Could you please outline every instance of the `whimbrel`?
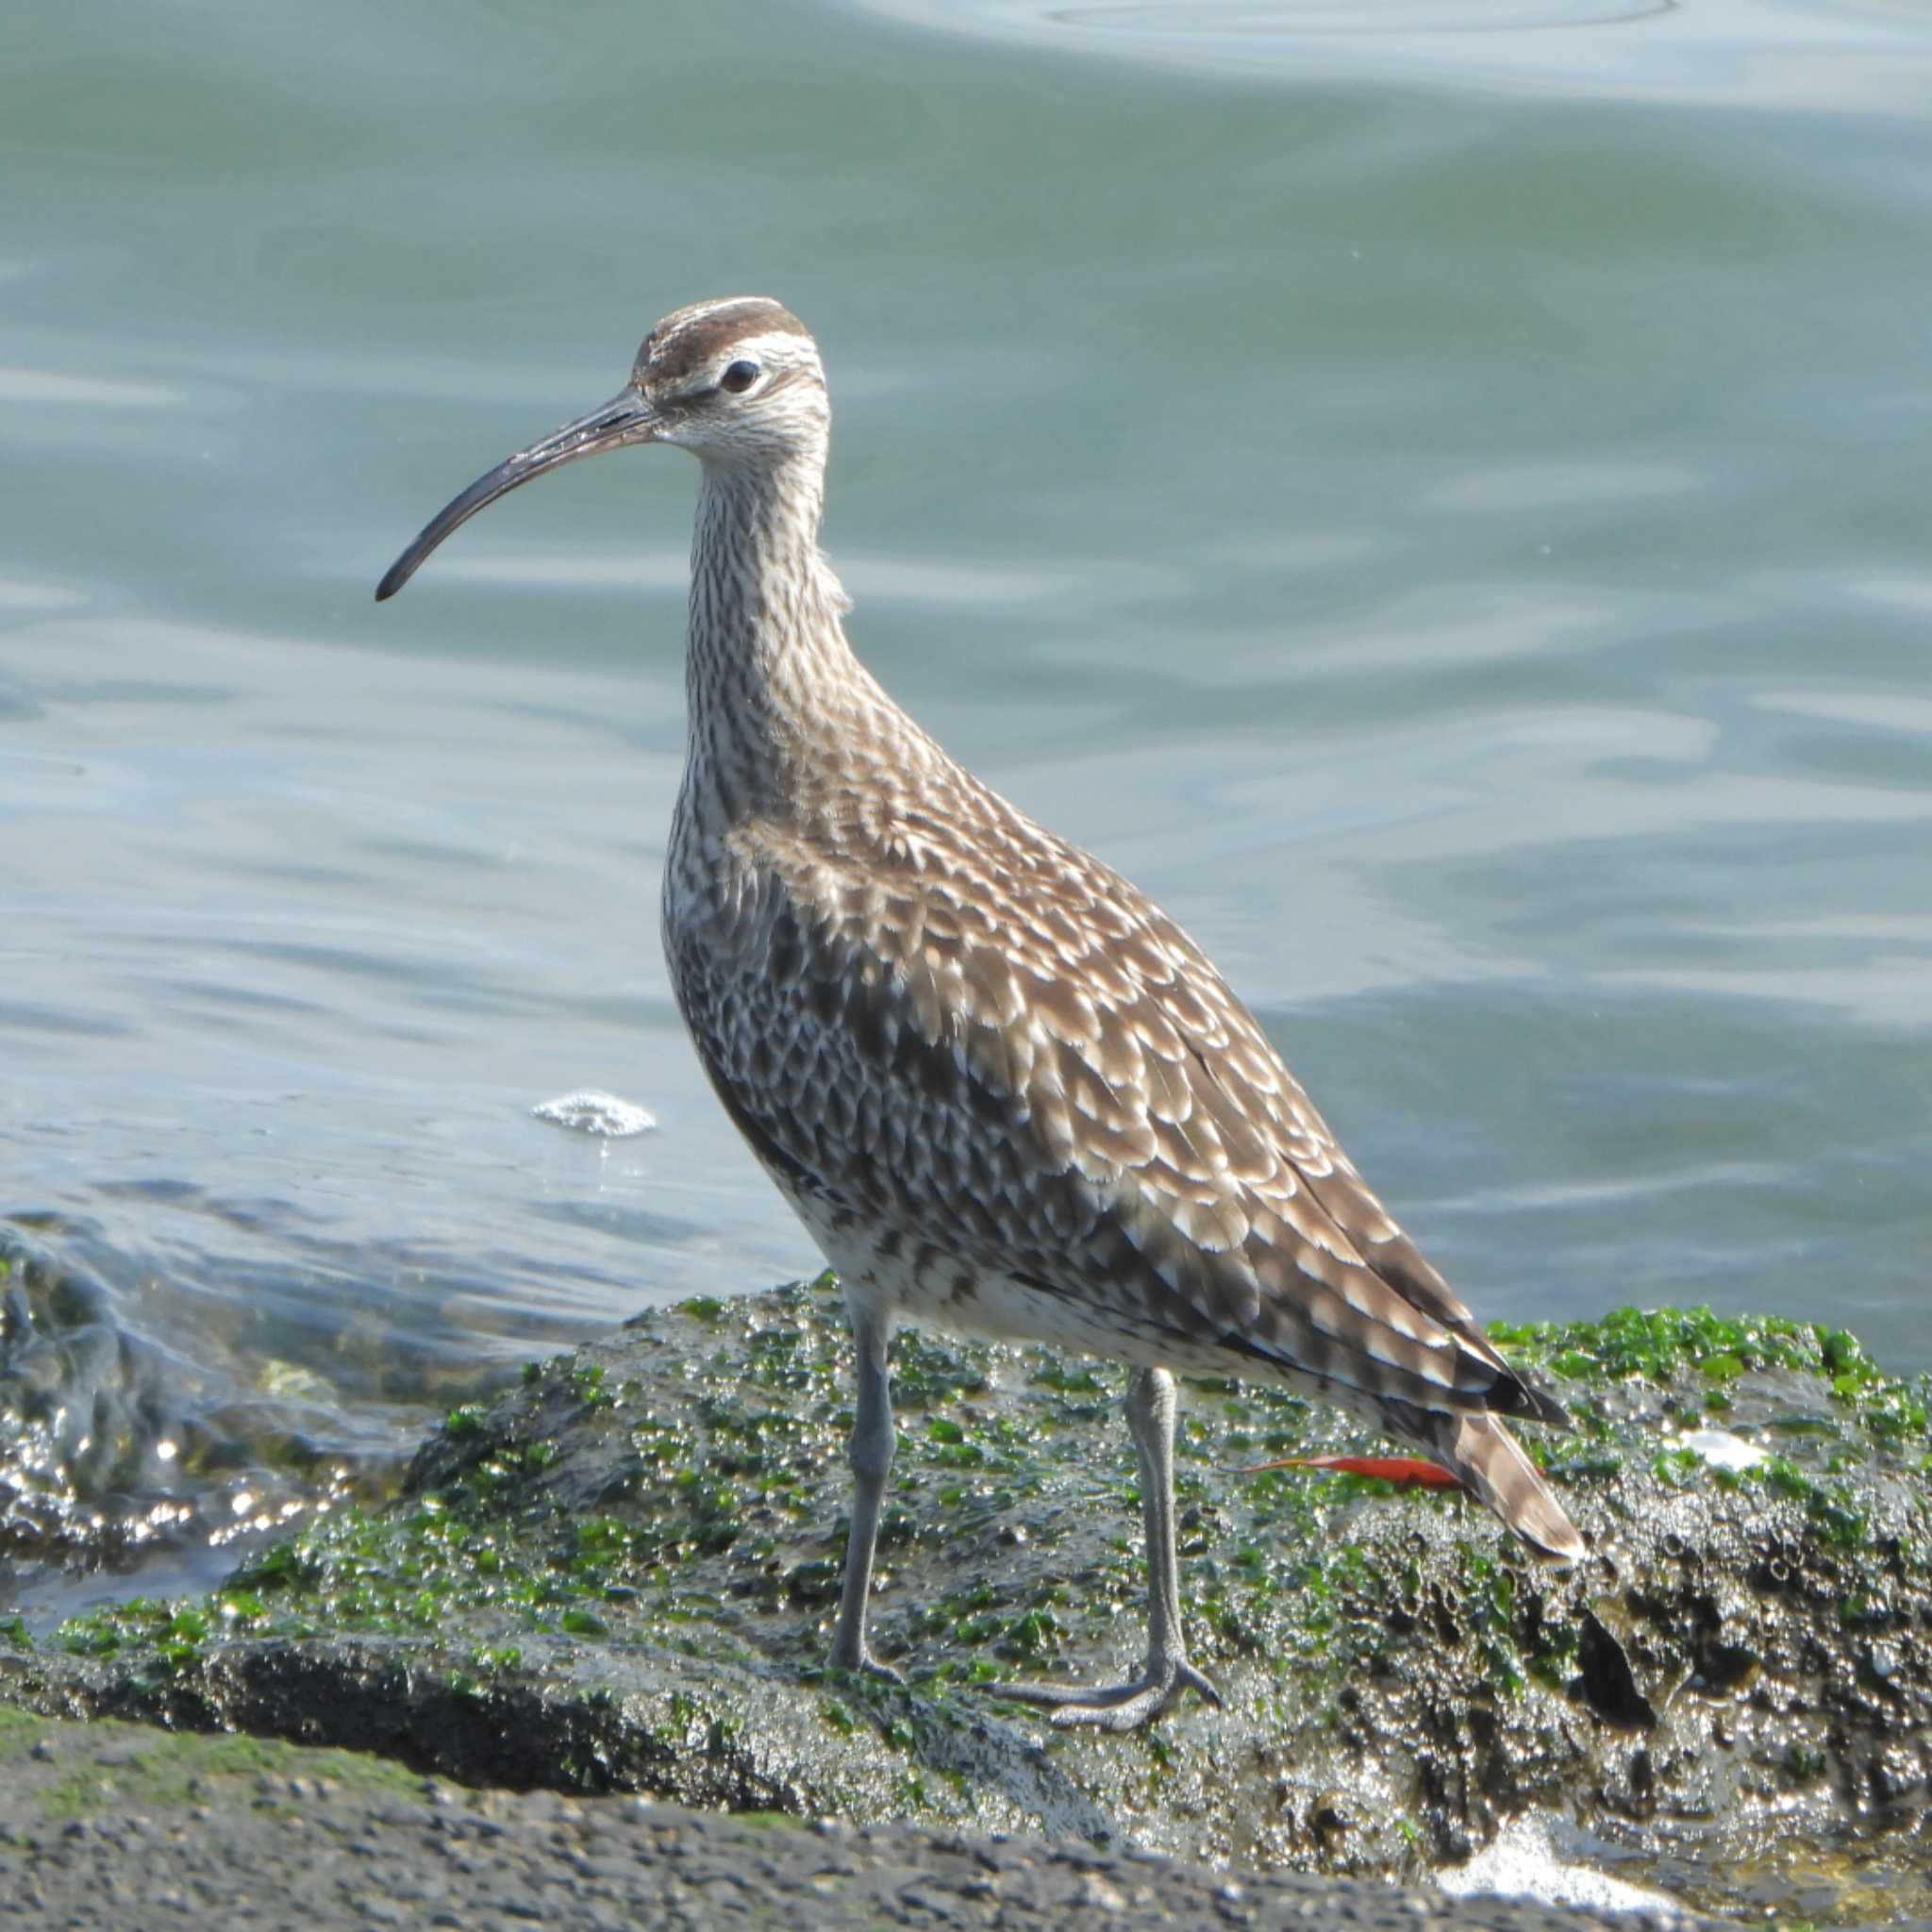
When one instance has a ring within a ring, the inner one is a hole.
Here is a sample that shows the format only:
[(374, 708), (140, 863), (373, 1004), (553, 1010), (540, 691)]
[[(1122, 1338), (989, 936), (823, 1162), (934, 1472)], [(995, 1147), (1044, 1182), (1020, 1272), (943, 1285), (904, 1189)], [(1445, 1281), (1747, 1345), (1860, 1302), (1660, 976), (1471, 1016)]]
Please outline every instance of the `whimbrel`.
[(391, 597), (455, 527), (510, 489), (575, 458), (639, 442), (682, 446), (702, 464), (689, 601), (687, 760), (664, 869), (662, 927), (672, 984), (702, 1062), (726, 1111), (841, 1278), (856, 1342), (855, 1499), (832, 1654), (836, 1665), (894, 1675), (869, 1654), (866, 1624), (876, 1533), (893, 1447), (887, 1343), (901, 1318), (1121, 1358), (1133, 1365), (1124, 1409), (1139, 1462), (1149, 1574), (1149, 1646), (1141, 1674), (1113, 1688), (1005, 1687), (1054, 1709), (1054, 1722), (1125, 1730), (1165, 1711), (1188, 1688), (1219, 1701), (1187, 1656), (1176, 1566), (1173, 1444), (1176, 1370), (1275, 1379), (1425, 1450), (1540, 1552), (1574, 1559), (1583, 1540), (1498, 1417), (1568, 1424), (1562, 1407), (1514, 1373), (1361, 1178), (1257, 1024), (1188, 934), (1110, 867), (1036, 824), (959, 765), (890, 697), (850, 649), (841, 622), (850, 603), (818, 546), (830, 413), (820, 353), (802, 323), (774, 300), (744, 296), (682, 308), (651, 331), (615, 398), (508, 458), (447, 505), (387, 573), (376, 596)]

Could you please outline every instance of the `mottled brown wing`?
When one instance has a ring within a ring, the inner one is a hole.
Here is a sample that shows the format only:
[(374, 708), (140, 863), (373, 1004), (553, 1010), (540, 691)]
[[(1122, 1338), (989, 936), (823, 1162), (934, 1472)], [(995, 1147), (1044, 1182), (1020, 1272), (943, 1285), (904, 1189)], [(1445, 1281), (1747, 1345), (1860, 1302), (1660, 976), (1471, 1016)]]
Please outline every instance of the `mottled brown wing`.
[[(1200, 1056), (1196, 1092), (1206, 1091), (1210, 1108), (1220, 1094), (1227, 1108), (1246, 1122), (1265, 1124), (1274, 1145), (1331, 1227), (1348, 1242), (1357, 1259), (1385, 1289), (1485, 1364), (1495, 1379), (1485, 1405), (1504, 1413), (1528, 1414), (1564, 1427), (1570, 1421), (1561, 1405), (1519, 1378), (1479, 1328), (1471, 1311), (1370, 1190), (1253, 1017), (1226, 987), (1192, 941), (1164, 914), (1149, 907), (1150, 921), (1174, 957), (1192, 962), (1189, 976), (1196, 985), (1211, 984), (1226, 1010), (1225, 1026), (1240, 1042), (1240, 1051)], [(1257, 1080), (1251, 1070), (1265, 1062), (1268, 1077)]]
[[(977, 1273), (1004, 1274), (1085, 1305), (1103, 1299), (1116, 1324), (1182, 1347), (1223, 1349), (1340, 1389), (1440, 1409), (1526, 1407), (1515, 1379), (1471, 1327), (1469, 1314), (1399, 1235), (1244, 1008), (1182, 931), (1108, 867), (1013, 815), (960, 837), (958, 811), (909, 826), (860, 869), (797, 849), (773, 851), (757, 903), (737, 909), (738, 945), (698, 948), (679, 965), (680, 996), (720, 1096), (769, 1168), (829, 1216), (862, 1222), (888, 1253), (929, 1272), (956, 1260), (962, 1297)], [(1366, 1256), (1398, 1257), (1387, 1274)]]

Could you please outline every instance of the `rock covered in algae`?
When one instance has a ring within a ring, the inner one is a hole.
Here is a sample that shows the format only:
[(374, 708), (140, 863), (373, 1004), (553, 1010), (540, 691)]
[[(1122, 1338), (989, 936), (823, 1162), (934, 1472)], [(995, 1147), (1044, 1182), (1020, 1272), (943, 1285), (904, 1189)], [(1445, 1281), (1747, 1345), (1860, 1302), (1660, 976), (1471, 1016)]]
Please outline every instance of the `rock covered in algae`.
[(1780, 1321), (1626, 1311), (1597, 1324), (1509, 1329), (1505, 1344), (1553, 1381), (1579, 1417), (1576, 1433), (1537, 1441), (1592, 1549), (1570, 1573), (1541, 1564), (1468, 1499), (1291, 1469), (1242, 1476), (1257, 1461), (1364, 1444), (1344, 1420), (1274, 1388), (1190, 1382), (1178, 1448), (1183, 1588), (1194, 1657), (1222, 1688), (1223, 1710), (1191, 1702), (1131, 1739), (1059, 1734), (994, 1688), (1015, 1676), (1112, 1678), (1136, 1665), (1143, 1635), (1143, 1580), (1117, 1370), (1029, 1351), (900, 1337), (893, 1355), (899, 1437), (874, 1610), (874, 1647), (907, 1675), (904, 1689), (836, 1674), (824, 1662), (845, 1527), (849, 1355), (840, 1299), (825, 1281), (738, 1302), (693, 1301), (541, 1367), (500, 1399), (454, 1410), (386, 1511), (340, 1510), (263, 1556), (203, 1603), (125, 1606), (0, 1662), (15, 1699), (373, 1749), (471, 1782), (640, 1790), (690, 1804), (1028, 1829), (1238, 1863), (1411, 1875), (1468, 1855), (1519, 1815), (1552, 1817), (1709, 1905), (1735, 1902), (1798, 1856), (1923, 1870), (1932, 1781), (1932, 1545), (1926, 1386), (1886, 1378), (1846, 1336)]

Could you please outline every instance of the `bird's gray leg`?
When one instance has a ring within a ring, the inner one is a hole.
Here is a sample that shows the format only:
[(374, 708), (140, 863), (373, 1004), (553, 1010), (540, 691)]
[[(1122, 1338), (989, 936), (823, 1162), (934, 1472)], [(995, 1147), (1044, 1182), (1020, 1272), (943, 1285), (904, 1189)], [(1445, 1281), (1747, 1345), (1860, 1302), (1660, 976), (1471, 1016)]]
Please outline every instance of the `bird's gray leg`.
[(997, 1693), (1054, 1707), (1053, 1723), (1059, 1727), (1094, 1726), (1113, 1731), (1132, 1730), (1167, 1711), (1186, 1690), (1194, 1690), (1218, 1707), (1221, 1700), (1211, 1682), (1188, 1662), (1179, 1600), (1174, 1464), (1174, 1438), (1177, 1407), (1174, 1378), (1163, 1368), (1140, 1368), (1130, 1379), (1124, 1411), (1138, 1457), (1145, 1532), (1149, 1588), (1149, 1641), (1146, 1666), (1139, 1679), (1114, 1686), (1092, 1689), (1027, 1684), (998, 1686)]
[(856, 1347), (857, 1397), (855, 1422), (849, 1443), (849, 1458), (854, 1476), (854, 1495), (840, 1611), (830, 1657), (835, 1666), (903, 1682), (898, 1673), (872, 1658), (866, 1641), (866, 1622), (879, 1518), (895, 1443), (887, 1354), (890, 1324), (883, 1310), (855, 1298), (849, 1303)]

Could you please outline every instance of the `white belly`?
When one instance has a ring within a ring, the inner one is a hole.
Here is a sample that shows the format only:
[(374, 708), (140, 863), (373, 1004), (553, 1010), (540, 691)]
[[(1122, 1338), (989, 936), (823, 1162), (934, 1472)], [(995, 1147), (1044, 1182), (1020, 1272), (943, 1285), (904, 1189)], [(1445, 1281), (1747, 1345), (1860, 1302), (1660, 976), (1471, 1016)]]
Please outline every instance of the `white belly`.
[(1066, 1296), (1043, 1291), (1002, 1274), (977, 1270), (944, 1249), (924, 1249), (923, 1261), (908, 1243), (893, 1253), (883, 1252), (873, 1231), (861, 1225), (834, 1225), (823, 1204), (787, 1190), (787, 1196), (844, 1288), (848, 1300), (874, 1307), (892, 1321), (1001, 1341), (1026, 1341), (1140, 1365), (1226, 1370), (1218, 1354), (1175, 1347), (1173, 1334), (1140, 1336), (1124, 1312), (1104, 1298)]

